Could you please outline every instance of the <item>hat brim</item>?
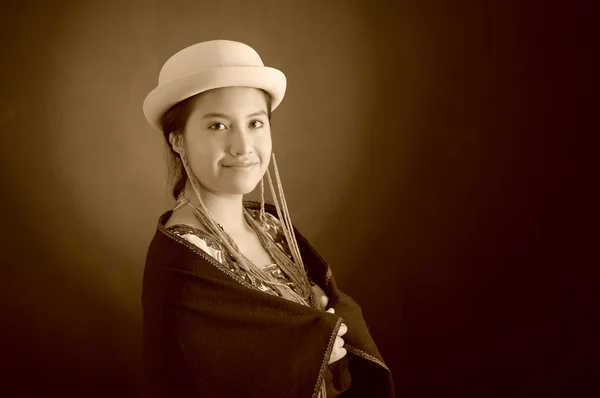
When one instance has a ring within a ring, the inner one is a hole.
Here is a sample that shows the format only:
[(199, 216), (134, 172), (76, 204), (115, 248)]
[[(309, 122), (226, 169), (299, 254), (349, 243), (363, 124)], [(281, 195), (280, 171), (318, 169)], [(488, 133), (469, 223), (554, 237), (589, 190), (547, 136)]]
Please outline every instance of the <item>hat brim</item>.
[(167, 110), (182, 100), (211, 89), (237, 86), (263, 89), (271, 95), (271, 110), (275, 110), (284, 97), (287, 83), (285, 75), (280, 71), (270, 67), (254, 66), (225, 67), (203, 70), (182, 76), (160, 85), (148, 94), (143, 103), (143, 111), (148, 123), (161, 132), (161, 120)]

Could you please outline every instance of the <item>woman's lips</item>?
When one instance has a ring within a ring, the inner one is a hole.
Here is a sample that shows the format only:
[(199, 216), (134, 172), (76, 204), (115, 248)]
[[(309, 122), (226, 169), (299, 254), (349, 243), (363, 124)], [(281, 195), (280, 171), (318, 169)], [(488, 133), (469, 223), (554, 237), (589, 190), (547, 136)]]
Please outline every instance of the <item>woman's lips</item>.
[(245, 171), (252, 170), (256, 165), (256, 163), (252, 163), (254, 164), (251, 164), (243, 166), (224, 166), (226, 167), (235, 170)]

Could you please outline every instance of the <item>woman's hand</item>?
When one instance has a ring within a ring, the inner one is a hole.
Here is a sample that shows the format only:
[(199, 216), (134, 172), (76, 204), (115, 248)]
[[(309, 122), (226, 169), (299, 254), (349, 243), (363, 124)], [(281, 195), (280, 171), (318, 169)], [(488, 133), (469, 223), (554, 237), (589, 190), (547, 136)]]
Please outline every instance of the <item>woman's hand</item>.
[[(339, 360), (345, 356), (347, 351), (344, 347), (343, 349), (344, 341), (341, 337), (346, 334), (348, 329), (346, 325), (343, 322), (338, 332), (330, 356), (329, 365)], [(317, 300), (316, 300), (319, 310), (326, 310), (329, 300), (328, 296), (325, 293), (318, 285), (314, 285), (312, 288)], [(334, 314), (336, 309), (331, 308), (325, 311)]]
[[(344, 341), (341, 336), (345, 335), (348, 329), (346, 325), (343, 323), (338, 331), (330, 357), (329, 364), (331, 364), (339, 360), (345, 356), (347, 351), (344, 347), (343, 349)], [(334, 314), (335, 310), (332, 308), (326, 311)]]
[(326, 310), (329, 299), (325, 292), (317, 285), (312, 285), (312, 289), (316, 298), (316, 301), (318, 309), (325, 311)]

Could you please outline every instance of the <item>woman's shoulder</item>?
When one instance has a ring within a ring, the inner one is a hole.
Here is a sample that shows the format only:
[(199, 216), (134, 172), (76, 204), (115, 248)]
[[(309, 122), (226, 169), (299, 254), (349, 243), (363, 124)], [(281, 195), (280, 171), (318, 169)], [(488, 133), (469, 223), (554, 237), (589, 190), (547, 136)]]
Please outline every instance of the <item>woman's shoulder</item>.
[(226, 262), (224, 252), (224, 248), (217, 240), (212, 237), (206, 229), (195, 216), (188, 205), (174, 211), (164, 225), (168, 231), (181, 237), (203, 250), (222, 263)]
[(208, 232), (202, 224), (196, 217), (189, 206), (183, 206), (172, 213), (168, 220), (164, 224), (165, 228), (172, 230), (176, 226), (185, 225), (204, 232)]
[(181, 207), (172, 213), (168, 220), (164, 223), (164, 227), (169, 231), (190, 240), (189, 238), (193, 238), (193, 243), (197, 243), (199, 239), (205, 244), (216, 249), (221, 249), (221, 245), (219, 245), (206, 228), (196, 217), (188, 206)]

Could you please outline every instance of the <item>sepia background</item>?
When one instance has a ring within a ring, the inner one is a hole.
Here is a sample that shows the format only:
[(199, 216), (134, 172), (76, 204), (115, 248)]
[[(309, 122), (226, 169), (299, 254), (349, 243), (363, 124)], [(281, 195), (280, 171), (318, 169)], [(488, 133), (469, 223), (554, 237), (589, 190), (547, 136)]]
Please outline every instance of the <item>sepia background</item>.
[[(552, 375), (539, 380), (535, 371), (553, 361), (561, 343), (544, 330), (553, 323), (560, 303), (552, 301), (549, 273), (536, 274), (537, 253), (555, 227), (548, 217), (561, 199), (556, 191), (561, 182), (559, 144), (548, 134), (542, 142), (531, 130), (540, 119), (553, 117), (538, 110), (540, 103), (565, 86), (545, 84), (544, 76), (561, 63), (536, 64), (535, 57), (565, 46), (557, 33), (550, 48), (544, 41), (550, 33), (536, 26), (537, 11), (500, 2), (275, 1), (97, 0), (93, 1), (3, 2), (1, 9), (0, 178), (3, 215), (0, 307), (2, 311), (0, 395), (138, 396), (141, 373), (141, 283), (146, 252), (160, 214), (174, 204), (166, 184), (165, 148), (161, 135), (147, 124), (142, 113), (143, 98), (156, 86), (160, 66), (179, 49), (204, 40), (227, 39), (245, 42), (257, 50), (266, 64), (282, 70), (288, 78), (287, 96), (272, 117), (274, 148), (293, 221), (332, 266), (340, 288), (360, 303), (372, 335), (393, 373), (398, 396), (510, 396), (516, 389), (526, 397), (542, 392)], [(544, 12), (554, 18), (561, 13), (549, 3)]]

